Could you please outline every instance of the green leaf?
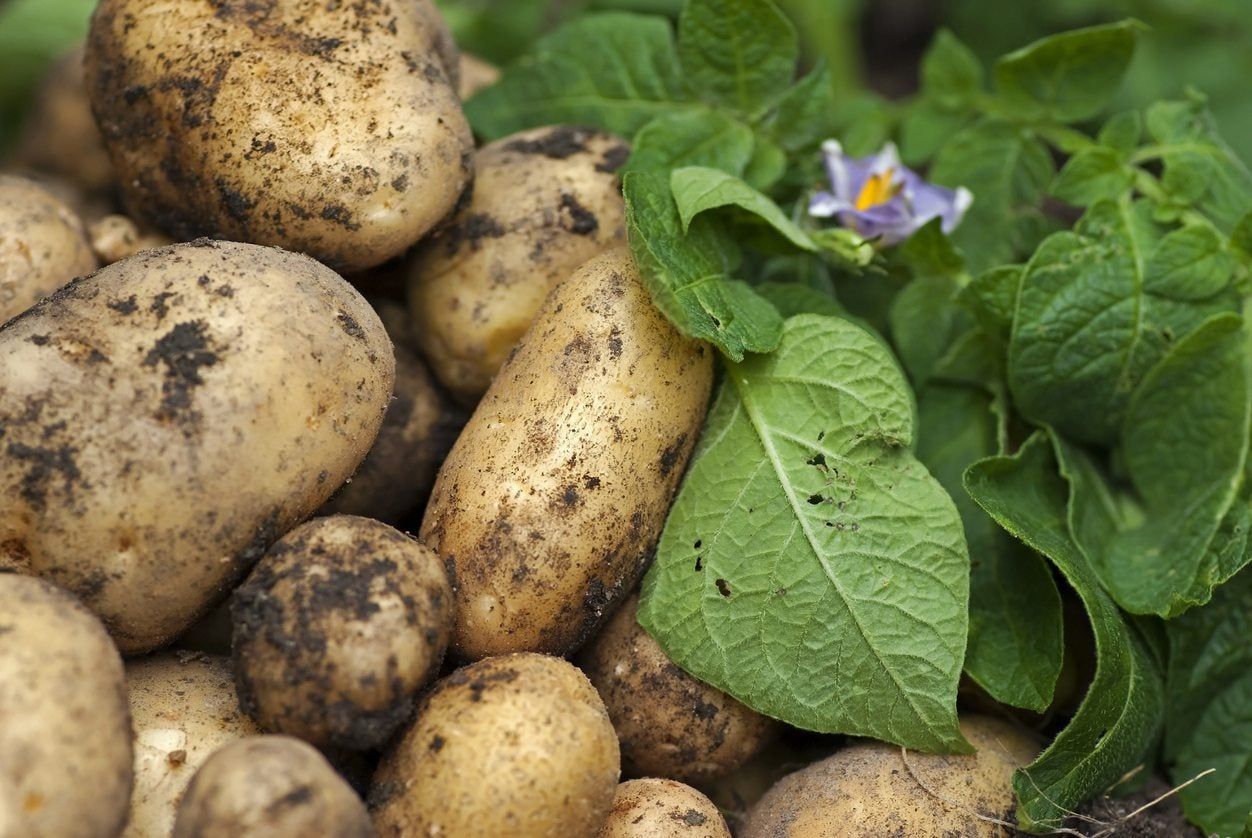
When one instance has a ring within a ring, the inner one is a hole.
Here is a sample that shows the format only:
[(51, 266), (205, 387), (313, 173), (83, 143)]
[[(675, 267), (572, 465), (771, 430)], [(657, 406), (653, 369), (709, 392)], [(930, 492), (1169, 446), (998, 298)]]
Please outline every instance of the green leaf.
[(1136, 149), (1142, 137), (1143, 129), (1143, 119), (1138, 111), (1127, 111), (1115, 115), (1109, 119), (1101, 129), (1097, 137), (1098, 142), (1102, 145), (1121, 152), (1130, 152)]
[(1122, 155), (1114, 149), (1103, 146), (1095, 146), (1078, 152), (1070, 158), (1054, 180), (1049, 191), (1057, 198), (1079, 206), (1088, 206), (1103, 200), (1114, 200), (1129, 193), (1134, 179), (1133, 171), (1126, 165)]
[(1244, 262), (1252, 262), (1252, 211), (1248, 211), (1236, 225), (1231, 235), (1231, 246)]
[(727, 275), (726, 243), (708, 219), (696, 219), (685, 232), (666, 177), (650, 172), (630, 172), (622, 179), (627, 209), (627, 226), (632, 251), (655, 304), (685, 335), (713, 343), (730, 358), (740, 360), (749, 352), (770, 352), (777, 346), (782, 334), (782, 319), (776, 310), (746, 284)]
[(936, 217), (908, 238), (899, 248), (898, 255), (919, 276), (956, 276), (964, 269), (964, 256), (957, 251), (949, 237), (942, 232), (942, 219)]
[(794, 26), (771, 0), (689, 0), (680, 17), (678, 53), (684, 72), (694, 88), (708, 101), (727, 106), (744, 115), (754, 114), (786, 91), (793, 81), (799, 56), (798, 38)]
[(1109, 102), (1120, 86), (1135, 49), (1138, 34), (1143, 26), (1134, 20), (1066, 32), (1045, 38), (1004, 57), (996, 64), (994, 74), (997, 89), (1010, 105), (1027, 118), (1049, 118), (1065, 122), (1076, 122), (1096, 116)]
[(1210, 603), (1166, 624), (1170, 650), (1168, 676), (1169, 709), (1166, 736), (1166, 755), (1173, 781), (1180, 784), (1211, 768), (1217, 771), (1182, 790), (1181, 797), (1185, 813), (1208, 834), (1235, 835), (1245, 826), (1252, 803), (1252, 676), (1252, 588), (1252, 574), (1243, 573), (1217, 591)]
[(949, 497), (911, 453), (913, 422), (910, 389), (880, 340), (846, 321), (811, 314), (788, 319), (778, 351), (729, 365), (692, 466), (669, 517), (654, 566), (645, 578), (639, 620), (680, 667), (764, 713), (805, 729), (863, 735), (926, 751), (968, 751), (956, 724), (955, 699), (967, 632), (968, 561), (959, 516)]
[(1252, 207), (1252, 172), (1222, 140), (1203, 101), (1193, 100), (1178, 102), (1158, 102), (1148, 109), (1146, 120), (1149, 135), (1158, 144), (1148, 150), (1164, 164), (1163, 186), (1180, 202), (1197, 207), (1228, 232)]
[(1016, 814), (1021, 827), (1029, 831), (1046, 831), (1059, 827), (1070, 810), (1115, 784), (1123, 775), (1148, 760), (1157, 743), (1165, 710), (1161, 675), (1146, 645), (1101, 587), (1087, 559), (1073, 542), (1067, 523), (1068, 492), (1045, 434), (1035, 433), (1014, 456), (993, 457), (972, 465), (964, 477), (967, 489), (976, 502), (1006, 530), (1051, 560), (1081, 599), (1093, 629), (1097, 658), (1096, 672), (1084, 700), (1072, 719), (1034, 763), (1014, 774), (1014, 786), (1020, 804)]
[(823, 61), (791, 88), (779, 102), (771, 128), (775, 138), (784, 150), (791, 152), (816, 149), (822, 141), (832, 138), (839, 132), (838, 107), (835, 97), (833, 83), (828, 66)]
[(1015, 313), (1017, 298), (1024, 267), (1019, 265), (1005, 265), (984, 272), (975, 276), (965, 290), (964, 294), (984, 330), (999, 341), (1007, 345)]
[(756, 291), (775, 306), (782, 316), (786, 318), (802, 314), (815, 314), (834, 317), (847, 317), (846, 313), (842, 306), (832, 297), (813, 288), (797, 282), (767, 282), (755, 287)]
[(900, 144), (899, 149), (903, 162), (909, 165), (920, 166), (926, 163), (955, 135), (967, 127), (973, 120), (970, 111), (963, 109), (949, 109), (932, 100), (921, 99), (907, 109), (900, 127)]
[(465, 104), (466, 113), (477, 133), (489, 141), (531, 127), (560, 123), (589, 125), (627, 137), (656, 117), (696, 107), (680, 72), (670, 25), (665, 19), (624, 13), (603, 13), (580, 17), (537, 42), (531, 51), (506, 69), (500, 82), (480, 92)]
[(671, 175), (670, 184), (682, 221), (684, 233), (688, 230), (692, 220), (703, 212), (721, 207), (734, 207), (749, 213), (763, 220), (795, 247), (808, 252), (816, 252), (818, 248), (804, 231), (794, 224), (773, 201), (738, 178), (716, 169), (692, 166), (674, 170)]
[[(1089, 209), (1074, 230), (1048, 237), (1030, 261), (1021, 282), (1008, 359), (1009, 383), (1019, 409), (1028, 417), (1054, 426), (1065, 436), (1087, 443), (1110, 444), (1116, 435), (1129, 400), (1140, 380), (1176, 340), (1216, 313), (1234, 310), (1236, 301), (1227, 276), (1224, 288), (1213, 276), (1213, 262), (1207, 258), (1186, 264), (1197, 253), (1195, 237), (1178, 233), (1160, 239), (1149, 219), (1150, 205), (1102, 202)], [(1197, 288), (1222, 288), (1197, 298)], [(1187, 259), (1177, 258), (1179, 250), (1186, 250)]]
[(788, 163), (787, 154), (782, 148), (763, 135), (757, 134), (752, 157), (743, 174), (744, 179), (753, 189), (766, 190), (771, 188), (786, 174)]
[(621, 172), (652, 171), (664, 174), (680, 166), (707, 166), (740, 176), (752, 158), (755, 142), (752, 129), (738, 120), (716, 111), (702, 107), (697, 109), (662, 116), (644, 126), (634, 137), (631, 155)]
[(958, 338), (973, 327), (973, 316), (966, 310), (955, 303), (960, 288), (954, 279), (944, 276), (919, 276), (897, 294), (890, 307), (888, 317), (893, 341), (900, 359), (915, 385), (919, 388), (927, 382), (947, 351)]
[(1009, 537), (966, 493), (962, 480), (964, 471), (973, 462), (999, 453), (1000, 427), (991, 396), (971, 387), (934, 383), (918, 389), (918, 435), (917, 456), (953, 498), (963, 522), (971, 560), (969, 637), (964, 667), (968, 675), (998, 701), (1042, 713), (1049, 705), (1063, 661), (1061, 598), (1044, 560)]
[(932, 96), (949, 107), (962, 104), (983, 88), (985, 74), (981, 60), (948, 29), (939, 29), (921, 61), (920, 71), (922, 90), (928, 96)]

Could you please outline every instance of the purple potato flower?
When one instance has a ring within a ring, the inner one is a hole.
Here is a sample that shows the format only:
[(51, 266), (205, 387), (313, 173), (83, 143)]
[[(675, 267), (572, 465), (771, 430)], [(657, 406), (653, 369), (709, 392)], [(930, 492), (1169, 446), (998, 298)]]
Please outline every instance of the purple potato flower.
[(960, 223), (974, 198), (969, 190), (961, 187), (954, 190), (928, 183), (916, 173), (901, 164), (895, 144), (887, 143), (878, 154), (859, 159), (847, 157), (838, 141), (828, 140), (821, 146), (832, 191), (820, 191), (810, 199), (809, 215), (819, 218), (837, 218), (840, 224), (884, 245), (899, 244), (936, 217), (941, 219), (942, 232), (951, 233)]

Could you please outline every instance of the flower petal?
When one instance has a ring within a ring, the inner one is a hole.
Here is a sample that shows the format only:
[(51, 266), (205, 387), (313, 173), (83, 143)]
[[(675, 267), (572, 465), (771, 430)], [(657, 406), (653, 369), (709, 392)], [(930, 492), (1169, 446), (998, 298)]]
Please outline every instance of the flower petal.
[(851, 202), (854, 198), (847, 165), (850, 161), (845, 157), (841, 144), (835, 140), (831, 139), (826, 141), (822, 144), (825, 166), (834, 196), (844, 201)]

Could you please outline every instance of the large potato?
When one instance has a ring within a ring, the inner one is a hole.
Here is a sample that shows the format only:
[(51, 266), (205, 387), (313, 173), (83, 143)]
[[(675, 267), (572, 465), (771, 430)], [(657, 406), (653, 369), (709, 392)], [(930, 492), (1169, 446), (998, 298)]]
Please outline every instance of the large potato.
[(232, 742), (217, 750), (196, 773), (179, 806), (172, 838), (371, 838), (374, 834), (365, 806), (349, 785), (314, 748), (296, 739), (283, 736), (258, 736)]
[(616, 171), (628, 155), (628, 146), (616, 137), (582, 128), (561, 126), (529, 130), (490, 144), (477, 153), (473, 199), (421, 247), (410, 266), (409, 295), (417, 337), (437, 377), (453, 393), (469, 403), (481, 396), (553, 287), (584, 262), (608, 248), (625, 243), (624, 204)]
[(130, 211), (141, 213), (179, 240), (199, 235), (277, 245), (304, 252), (340, 270), (364, 270), (402, 253), (452, 210), (471, 177), (473, 142), (448, 67), (456, 67), (449, 40), (430, 1), (329, 3), (318, 0), (226, 0), (155, 4), (147, 0), (101, 0), (93, 18), (86, 55), (87, 88)]
[(616, 791), (610, 815), (600, 834), (600, 838), (730, 838), (731, 834), (725, 821), (715, 805), (709, 799), (694, 788), (672, 780), (650, 778), (633, 780), (620, 784)]
[(38, 579), (0, 572), (0, 836), (10, 838), (113, 838), (125, 822), (132, 781), (132, 743), (122, 662), (106, 631), (96, 618), (69, 595)]
[(898, 746), (866, 742), (852, 745), (779, 781), (750, 811), (742, 833), (743, 838), (825, 838), (834, 834), (851, 838), (877, 838), (884, 835), (958, 835), (973, 838), (993, 838), (1013, 834), (993, 821), (1010, 821), (1014, 812), (1013, 772), (1033, 760), (1039, 745), (1028, 733), (991, 717), (967, 716), (961, 719), (961, 732), (976, 749), (976, 754), (957, 756), (932, 755), (909, 751), (906, 758)]
[(681, 336), (653, 305), (628, 251), (620, 248), (586, 263), (550, 294), (531, 329), (484, 397), (441, 469), (422, 524), (422, 538), (452, 567), (458, 607), (452, 648), (467, 659), (523, 649), (564, 655), (582, 643), (637, 579), (654, 546), (703, 419), (712, 382), (712, 350)]
[(144, 252), (73, 284), (0, 329), (0, 425), (5, 428), (0, 474), (0, 562), (45, 577), (77, 594), (102, 618), (125, 654), (155, 649), (187, 628), (239, 579), (274, 540), (319, 507), (365, 456), (381, 424), (393, 385), (393, 355), (383, 328), (365, 301), (336, 274), (306, 257), (248, 244), (201, 242)]
[(518, 654), (484, 660), (457, 671), (438, 683), (423, 701), (414, 724), (383, 759), (369, 797), (379, 835), (401, 838), (424, 836), (509, 836), (515, 838), (593, 838), (608, 817), (619, 775), (619, 750), (611, 723), (593, 687), (577, 669), (563, 660), (537, 654)]
[(724, 693), (691, 677), (672, 662), (653, 638), (636, 621), (638, 598), (630, 597), (583, 652), (578, 663), (603, 698), (621, 743), (624, 769), (628, 775), (667, 778), (690, 782), (707, 781), (735, 770), (759, 752), (775, 731), (774, 723)]
[(227, 659), (188, 653), (167, 653), (127, 663), (126, 677), (135, 738), (134, 773), (135, 781), (124, 838), (160, 838), (170, 835), (183, 794), (199, 768), (219, 748), (235, 740), (261, 733), (237, 704)]
[(416, 693), (437, 672), (443, 658), (452, 621), (452, 597), (445, 569), (432, 550), (385, 524), (359, 517), (335, 516), (315, 519), (291, 532), (273, 546), (232, 599), (234, 676), (243, 707), (267, 730), (289, 734), (318, 745), (350, 750), (378, 748), (411, 715)]
[(28, 308), (40, 298), (55, 291), (76, 277), (95, 271), (97, 264), (82, 223), (72, 210), (46, 189), (32, 181), (19, 177), (0, 175), (0, 325)]

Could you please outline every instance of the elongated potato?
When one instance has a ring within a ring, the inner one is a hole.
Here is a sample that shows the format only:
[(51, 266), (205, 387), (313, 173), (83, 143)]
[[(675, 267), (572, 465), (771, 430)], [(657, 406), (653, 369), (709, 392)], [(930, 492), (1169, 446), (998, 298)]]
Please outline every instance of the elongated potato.
[(618, 786), (609, 818), (600, 834), (600, 838), (730, 838), (729, 828), (715, 805), (696, 789), (673, 780), (648, 778), (628, 781)]
[(75, 278), (95, 270), (97, 264), (82, 223), (72, 210), (46, 189), (34, 182), (24, 178), (0, 175), (0, 325), (24, 311), (42, 297), (52, 293)]
[(122, 662), (105, 629), (93, 615), (68, 594), (43, 581), (19, 575), (0, 573), (0, 836), (19, 838), (114, 838), (125, 822), (132, 781), (132, 746)]
[(19, 567), (70, 589), (102, 618), (125, 654), (155, 649), (186, 629), (237, 581), (273, 541), (320, 506), (365, 456), (379, 429), (393, 385), (393, 355), (382, 326), (363, 298), (334, 273), (306, 257), (252, 245), (202, 242), (143, 252), (76, 282), (0, 329), (0, 426), (5, 427), (0, 473), (0, 564)]
[(101, 0), (93, 18), (86, 54), (87, 87), (128, 207), (181, 241), (200, 235), (281, 246), (307, 253), (339, 270), (362, 270), (401, 254), (453, 209), (471, 177), (473, 141), (456, 93), (456, 52), (431, 1), (332, 3), (310, 0), (233, 0), (156, 4), (146, 0)]
[(550, 290), (586, 260), (625, 241), (624, 204), (616, 171), (630, 152), (625, 142), (611, 135), (571, 126), (557, 126), (520, 132), (482, 148), (476, 158), (476, 178), (471, 201), (417, 250), (409, 272), (409, 298), (417, 338), (437, 377), (452, 393), (470, 404), (477, 400), (528, 327)]
[(533, 325), (476, 410), (441, 469), (422, 524), (422, 540), (438, 551), (453, 572), (457, 609), (452, 648), (466, 659), (525, 649), (563, 655), (580, 645), (636, 580), (652, 551), (703, 420), (712, 381), (712, 350), (679, 334), (652, 304), (628, 250), (622, 248), (587, 262), (549, 296)]

